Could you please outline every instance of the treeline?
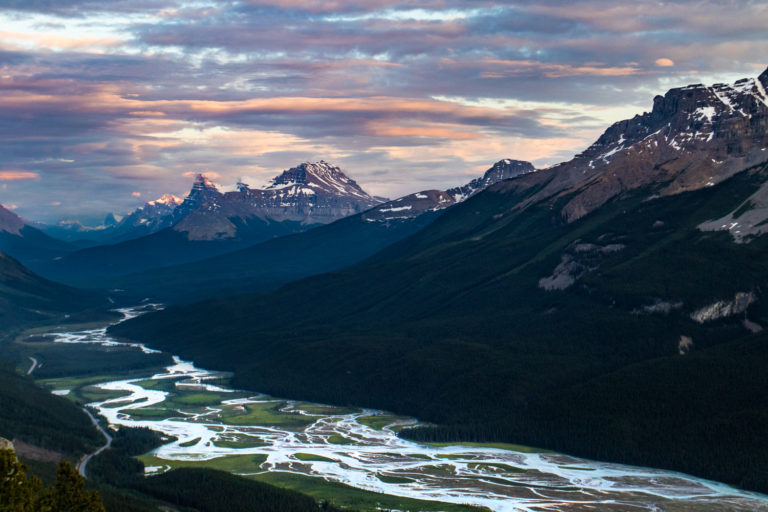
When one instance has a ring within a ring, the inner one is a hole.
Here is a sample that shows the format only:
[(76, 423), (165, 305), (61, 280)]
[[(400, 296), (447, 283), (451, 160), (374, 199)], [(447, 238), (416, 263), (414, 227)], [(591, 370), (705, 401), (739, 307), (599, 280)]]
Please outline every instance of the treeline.
[(42, 356), (37, 356), (41, 364), (34, 372), (35, 379), (43, 379), (74, 376), (101, 375), (121, 374), (127, 372), (149, 368), (166, 366), (173, 363), (171, 354), (157, 353), (146, 354), (137, 348), (131, 347), (104, 347), (91, 345), (65, 344), (55, 344), (51, 346), (46, 346)]
[(147, 478), (137, 484), (136, 489), (169, 503), (193, 507), (201, 512), (228, 512), (232, 511), (255, 512), (315, 512), (319, 510), (334, 512), (342, 510), (327, 503), (318, 503), (312, 498), (306, 495), (219, 471), (207, 469), (181, 468), (159, 475)]
[(0, 436), (10, 439), (17, 439), (44, 448), (63, 453), (75, 459), (81, 455), (95, 449), (102, 441), (102, 437), (85, 414), (70, 401), (63, 397), (56, 396), (34, 384), (32, 379), (17, 374), (14, 365), (4, 360), (0, 360)]
[(14, 451), (9, 449), (0, 449), (0, 509), (4, 512), (105, 512), (105, 508), (100, 499), (98, 492), (87, 490), (85, 486), (85, 481), (67, 460), (62, 460), (58, 467), (56, 483), (43, 489), (41, 481), (33, 475), (28, 475), (26, 466), (19, 462)]

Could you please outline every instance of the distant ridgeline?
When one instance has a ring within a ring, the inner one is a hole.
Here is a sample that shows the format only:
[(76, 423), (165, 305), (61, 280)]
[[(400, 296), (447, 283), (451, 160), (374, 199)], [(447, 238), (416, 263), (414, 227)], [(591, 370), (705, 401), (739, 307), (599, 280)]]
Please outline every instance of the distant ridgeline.
[(768, 258), (768, 100), (768, 70), (757, 79), (741, 80), (732, 85), (696, 86), (674, 89), (654, 100), (652, 112), (612, 125), (592, 146), (569, 162), (499, 182), (446, 211), (431, 224), (353, 267), (291, 283), (274, 292), (173, 307), (114, 326), (113, 334), (146, 341), (211, 369), (236, 371), (237, 386), (284, 396), (388, 409), (437, 423), (440, 427), (406, 432), (409, 438), (435, 440), (497, 440), (541, 446), (587, 457), (675, 469), (768, 492), (768, 336)]
[[(252, 188), (241, 182), (236, 191), (222, 193), (215, 184), (203, 175), (198, 175), (188, 195), (183, 200), (168, 194), (145, 205), (116, 223), (105, 226), (97, 232), (82, 232), (83, 236), (96, 236), (96, 240), (81, 248), (72, 245), (36, 255), (34, 247), (29, 247), (29, 233), (10, 234), (4, 238), (0, 230), (0, 251), (7, 245), (10, 255), (20, 252), (19, 258), (44, 276), (72, 285), (100, 287), (105, 276), (116, 276), (203, 259), (239, 249), (273, 238), (302, 232), (369, 209), (383, 201), (370, 195), (337, 167), (323, 161), (315, 163), (306, 162), (285, 171), (263, 188)], [(50, 238), (35, 229), (34, 236)]]
[(463, 201), (498, 181), (534, 171), (531, 163), (505, 159), (496, 163), (481, 176), (460, 187), (444, 190), (427, 190), (408, 195), (376, 206), (368, 210), (301, 233), (277, 238), (237, 251), (204, 260), (123, 276), (101, 279), (98, 284), (103, 287), (122, 289), (124, 295), (132, 295), (138, 298), (151, 297), (167, 302), (189, 301), (229, 293), (266, 291), (296, 279), (339, 269), (358, 262), (425, 227), (450, 207)]

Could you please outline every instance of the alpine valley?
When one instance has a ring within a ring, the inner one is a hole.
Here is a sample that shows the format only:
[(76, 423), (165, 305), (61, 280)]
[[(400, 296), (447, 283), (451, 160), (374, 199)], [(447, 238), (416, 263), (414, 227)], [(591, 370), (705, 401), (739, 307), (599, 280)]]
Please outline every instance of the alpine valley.
[[(148, 314), (111, 327), (111, 334), (147, 343), (210, 368), (234, 372), (235, 386), (296, 398), (380, 408), (430, 421), (435, 425), (402, 432), (408, 439), (439, 442), (490, 441), (530, 444), (590, 458), (673, 469), (764, 492), (768, 491), (768, 448), (762, 436), (768, 421), (768, 311), (763, 294), (768, 282), (765, 233), (768, 225), (768, 70), (757, 78), (712, 86), (696, 85), (674, 89), (654, 99), (652, 111), (612, 125), (592, 146), (568, 162), (534, 172), (522, 163), (513, 175), (444, 210), (424, 227), (351, 267), (293, 282), (271, 293), (223, 297)], [(397, 222), (403, 212), (418, 211), (416, 200), (440, 203), (456, 196), (432, 191), (414, 195), (320, 229), (330, 233), (343, 224)], [(308, 240), (311, 231), (293, 240)]]
[[(768, 510), (768, 218), (768, 72), (728, 84), (685, 86), (654, 98), (650, 111), (611, 125), (593, 144), (570, 160), (544, 169), (513, 158), (500, 159), (465, 185), (417, 191), (392, 200), (372, 195), (337, 166), (320, 159), (284, 170), (260, 188), (242, 181), (225, 193), (207, 173), (197, 174), (185, 198), (168, 193), (127, 214), (110, 213), (98, 227), (71, 220), (55, 225), (33, 223), (0, 206), (0, 455), (17, 477), (22, 462), (52, 489), (44, 492), (35, 479), (14, 479), (44, 502), (71, 485), (71, 499), (101, 500), (103, 507), (66, 510), (191, 511), (421, 510), (425, 511)], [(0, 481), (0, 510), (10, 487)]]

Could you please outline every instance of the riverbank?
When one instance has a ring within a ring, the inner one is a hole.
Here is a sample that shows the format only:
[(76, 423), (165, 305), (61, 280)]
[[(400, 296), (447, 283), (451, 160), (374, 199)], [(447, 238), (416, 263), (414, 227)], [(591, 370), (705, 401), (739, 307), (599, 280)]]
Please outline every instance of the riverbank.
[[(140, 377), (88, 382), (90, 387), (103, 395), (91, 405), (114, 426), (147, 427), (177, 439), (140, 458), (152, 474), (178, 467), (212, 467), (261, 480), (288, 480), (295, 486), (315, 481), (341, 485), (409, 500), (436, 500), (457, 505), (468, 503), (497, 510), (576, 509), (587, 503), (647, 509), (693, 506), (696, 510), (750, 510), (768, 506), (767, 498), (720, 484), (672, 472), (596, 462), (553, 453), (508, 450), (480, 445), (428, 446), (399, 439), (395, 430), (417, 422), (370, 409), (345, 409), (293, 401), (230, 389), (221, 382), (221, 376), (175, 358), (174, 363), (158, 373)], [(89, 334), (66, 332), (57, 336), (63, 343), (120, 345), (100, 331)], [(215, 385), (205, 381), (216, 376), (219, 380)], [(148, 348), (135, 346), (144, 353)]]

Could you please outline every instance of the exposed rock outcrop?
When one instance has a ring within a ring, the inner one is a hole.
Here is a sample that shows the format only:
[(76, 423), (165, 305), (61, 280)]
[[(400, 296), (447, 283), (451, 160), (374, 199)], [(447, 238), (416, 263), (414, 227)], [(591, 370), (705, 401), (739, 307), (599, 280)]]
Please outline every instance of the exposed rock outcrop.
[(364, 219), (369, 222), (387, 222), (411, 219), (430, 211), (438, 211), (463, 201), (490, 186), (504, 180), (535, 172), (534, 166), (528, 162), (509, 159), (505, 159), (497, 162), (480, 177), (472, 180), (465, 185), (444, 190), (429, 190), (417, 192), (380, 205), (364, 213)]
[(733, 299), (717, 301), (709, 305), (695, 311), (689, 317), (699, 323), (703, 323), (744, 313), (752, 303), (756, 302), (758, 296), (753, 292), (737, 292)]
[(174, 212), (173, 217), (178, 220), (172, 228), (185, 233), (190, 240), (210, 240), (234, 238), (238, 236), (238, 230), (255, 220), (262, 222), (294, 222), (301, 225), (325, 224), (366, 210), (382, 202), (364, 191), (356, 182), (345, 175), (339, 168), (324, 161), (313, 163), (306, 162), (285, 171), (273, 179), (269, 185), (262, 189), (253, 189), (244, 183), (238, 183), (238, 191), (221, 193), (212, 182), (200, 175), (188, 197)]
[(742, 79), (730, 85), (718, 84), (712, 86), (696, 85), (674, 89), (655, 98), (652, 111), (614, 124), (590, 147), (572, 160), (492, 187), (493, 191), (513, 193), (528, 197), (517, 205), (516, 210), (545, 200), (552, 204), (557, 203), (564, 221), (572, 222), (595, 210), (613, 198), (632, 190), (653, 186), (657, 195), (670, 195), (714, 185), (751, 166), (768, 160), (768, 93), (768, 72), (755, 79)]

